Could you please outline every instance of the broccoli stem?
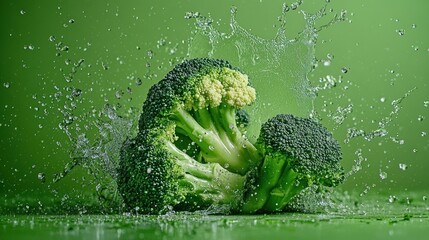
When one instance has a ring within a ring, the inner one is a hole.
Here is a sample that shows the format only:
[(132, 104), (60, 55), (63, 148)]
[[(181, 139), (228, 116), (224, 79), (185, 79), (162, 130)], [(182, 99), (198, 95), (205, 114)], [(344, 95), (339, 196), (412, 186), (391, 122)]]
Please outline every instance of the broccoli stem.
[(288, 164), (283, 171), (281, 176), (278, 182), (277, 187), (272, 190), (263, 208), (264, 211), (272, 212), (279, 211), (283, 210), (289, 201), (295, 196), (309, 185), (307, 180), (299, 178), (299, 174), (293, 170), (291, 166)]
[(196, 161), (178, 148), (171, 142), (167, 142), (166, 146), (170, 153), (178, 159), (177, 163), (181, 166), (184, 171), (183, 179), (178, 182), (183, 186), (191, 187), (194, 194), (211, 201), (222, 203), (227, 203), (236, 202), (237, 195), (242, 193), (245, 177), (238, 174), (232, 173), (226, 170), (216, 163), (201, 163)]
[(176, 123), (176, 127), (182, 133), (187, 136), (199, 146), (204, 158), (208, 162), (218, 163), (223, 167), (234, 173), (244, 175), (260, 161), (260, 155), (256, 149), (239, 131), (236, 125), (235, 118), (235, 110), (224, 106), (207, 109), (200, 109), (194, 113), (195, 117), (181, 107), (177, 107), (172, 116)]
[(271, 191), (278, 183), (279, 179), (282, 175), (283, 169), (286, 164), (287, 160), (286, 156), (282, 154), (276, 154), (274, 155), (267, 155), (264, 160), (262, 165), (260, 168), (255, 184), (252, 184), (256, 187), (250, 190), (250, 192), (245, 195), (247, 195), (242, 207), (242, 213), (253, 213), (259, 210), (263, 207), (267, 200), (269, 196)]
[(170, 153), (172, 153), (178, 160), (177, 162), (182, 168), (185, 172), (190, 174), (201, 179), (207, 180), (211, 180), (213, 178), (212, 176), (213, 172), (211, 168), (206, 164), (203, 164), (195, 160), (188, 155), (184, 152), (180, 150), (172, 143), (168, 141), (167, 140), (166, 146)]

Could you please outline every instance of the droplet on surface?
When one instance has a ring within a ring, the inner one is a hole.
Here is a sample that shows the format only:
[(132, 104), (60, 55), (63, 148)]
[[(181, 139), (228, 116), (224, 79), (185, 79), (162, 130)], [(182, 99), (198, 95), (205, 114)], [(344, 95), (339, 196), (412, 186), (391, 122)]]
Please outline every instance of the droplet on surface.
[(6, 88), (9, 88), (10, 87), (10, 83), (8, 82), (6, 82), (2, 85)]

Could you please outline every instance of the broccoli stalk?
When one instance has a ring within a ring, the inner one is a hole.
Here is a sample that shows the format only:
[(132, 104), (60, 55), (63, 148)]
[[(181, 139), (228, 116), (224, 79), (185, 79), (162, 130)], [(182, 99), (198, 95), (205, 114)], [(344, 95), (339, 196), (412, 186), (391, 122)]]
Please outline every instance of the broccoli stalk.
[(183, 175), (179, 181), (179, 185), (183, 188), (187, 188), (192, 189), (192, 195), (199, 196), (202, 200), (202, 202), (211, 202), (211, 204), (238, 204), (237, 198), (237, 194), (241, 194), (241, 189), (243, 188), (245, 177), (232, 173), (226, 170), (216, 163), (210, 163), (206, 164), (196, 161), (188, 155), (179, 149), (172, 143), (168, 142), (166, 146), (169, 152), (178, 160), (177, 163), (184, 171)]
[(331, 133), (320, 124), (310, 119), (297, 117), (289, 114), (280, 114), (263, 124), (260, 135), (257, 141), (257, 146), (263, 154), (265, 156), (257, 173), (253, 180), (251, 186), (247, 186), (247, 190), (242, 209), (243, 213), (266, 212), (271, 212), (282, 211), (289, 202), (298, 194), (306, 188), (313, 185), (320, 186), (334, 186), (339, 184), (344, 179), (344, 170), (339, 164), (341, 157), (341, 151), (338, 142), (333, 138)]
[(311, 185), (311, 181), (307, 181), (304, 179), (300, 179), (300, 174), (294, 171), (291, 166), (286, 166), (283, 170), (281, 176), (278, 181), (276, 187), (271, 190), (268, 200), (263, 207), (264, 211), (272, 212), (276, 211), (283, 210), (293, 197), (294, 197), (299, 193), (306, 188)]
[(260, 160), (259, 152), (255, 148), (238, 129), (235, 118), (236, 112), (235, 108), (222, 104), (221, 106), (208, 109), (200, 109), (194, 112), (194, 117), (187, 111), (180, 107), (176, 108), (174, 112), (170, 117), (175, 121), (176, 127), (176, 131), (188, 137), (200, 147), (203, 159), (207, 162), (218, 163), (225, 168), (232, 172), (244, 175)]

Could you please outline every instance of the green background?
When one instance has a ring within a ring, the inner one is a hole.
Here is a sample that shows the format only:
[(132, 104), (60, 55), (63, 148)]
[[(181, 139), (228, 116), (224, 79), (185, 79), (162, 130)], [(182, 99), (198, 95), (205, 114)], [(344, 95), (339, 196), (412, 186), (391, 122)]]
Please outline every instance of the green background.
[[(194, 22), (184, 18), (186, 12), (198, 12), (215, 20), (218, 29), (229, 31), (230, 6), (238, 7), (237, 22), (253, 34), (267, 39), (274, 38), (277, 29), (276, 25), (283, 1), (254, 0), (226, 1), (146, 1), (1, 1), (0, 62), (0, 193), (3, 198), (26, 197), (80, 197), (82, 192), (94, 192), (95, 186), (90, 183), (91, 176), (83, 169), (78, 167), (65, 179), (55, 184), (51, 183), (53, 174), (60, 171), (67, 162), (72, 143), (58, 126), (64, 118), (60, 110), (68, 103), (66, 93), (57, 99), (53, 96), (61, 89), (72, 86), (82, 90), (82, 94), (76, 102), (78, 106), (73, 112), (80, 117), (74, 121), (82, 127), (94, 119), (85, 115), (93, 109), (100, 110), (105, 103), (114, 105), (121, 104), (120, 112), (132, 107), (140, 108), (149, 87), (169, 71), (174, 63), (185, 57)], [(362, 148), (363, 169), (349, 178), (340, 188), (359, 193), (391, 193), (417, 190), (429, 193), (427, 172), (429, 168), (429, 135), (422, 136), (422, 132), (429, 132), (429, 107), (423, 103), (429, 100), (429, 23), (427, 15), (429, 2), (422, 0), (408, 1), (334, 0), (327, 6), (337, 12), (346, 8), (349, 19), (323, 30), (316, 45), (316, 58), (325, 60), (328, 53), (335, 57), (330, 67), (319, 67), (308, 77), (316, 84), (319, 78), (328, 74), (335, 76), (341, 75), (341, 68), (346, 67), (350, 70), (343, 75), (347, 83), (320, 93), (315, 103), (323, 123), (331, 129), (341, 142), (345, 139), (347, 128), (355, 127), (369, 131), (377, 128), (377, 123), (393, 110), (390, 103), (412, 89), (416, 88), (401, 104), (399, 113), (385, 129), (390, 133), (385, 137), (368, 141), (358, 138), (343, 146), (345, 169), (350, 170), (357, 158), (355, 151)], [(328, 113), (353, 103), (353, 111), (340, 126), (336, 127)], [(303, 27), (302, 16), (292, 14), (287, 23), (288, 34), (294, 36)], [(307, 0), (300, 8), (310, 12), (320, 9), (325, 1)], [(73, 82), (69, 83), (65, 79), (79, 59), (85, 59), (74, 74)], [(38, 180), (38, 173), (45, 173), (46, 182)], [(405, 171), (398, 168), (401, 162), (409, 166)], [(390, 137), (404, 140), (404, 144), (395, 143)], [(136, 78), (142, 78), (142, 86), (135, 85)], [(119, 100), (115, 95), (118, 91), (125, 92)], [(386, 179), (380, 178), (380, 172), (388, 173)], [(273, 94), (279, 94), (274, 88), (268, 88)], [(131, 87), (132, 95), (126, 91), (127, 87)], [(50, 36), (56, 37), (54, 42), (50, 41)], [(59, 51), (56, 45), (62, 41)]]

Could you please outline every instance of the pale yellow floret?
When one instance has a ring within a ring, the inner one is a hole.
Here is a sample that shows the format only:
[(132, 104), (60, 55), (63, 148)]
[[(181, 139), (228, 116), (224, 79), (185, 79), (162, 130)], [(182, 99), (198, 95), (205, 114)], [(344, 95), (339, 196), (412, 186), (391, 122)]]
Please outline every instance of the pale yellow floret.
[(250, 104), (255, 101), (256, 97), (256, 92), (254, 88), (249, 85), (248, 76), (237, 71), (226, 68), (224, 68), (220, 75), (222, 78), (221, 82), (223, 83), (224, 89), (223, 97), (225, 102), (230, 105), (240, 108)]
[(222, 101), (222, 97), (223, 87), (222, 83), (211, 75), (205, 75), (200, 82), (200, 87), (199, 85), (196, 89), (195, 98), (197, 104), (196, 108), (200, 109), (208, 107), (215, 107), (219, 106)]
[(197, 85), (194, 92), (186, 95), (184, 99), (184, 105), (185, 109), (201, 109), (211, 107), (218, 107), (223, 102), (229, 105), (239, 108), (249, 105), (256, 100), (256, 93), (253, 87), (249, 86), (248, 76), (237, 71), (227, 68), (223, 68), (201, 77), (200, 80), (195, 81)]

